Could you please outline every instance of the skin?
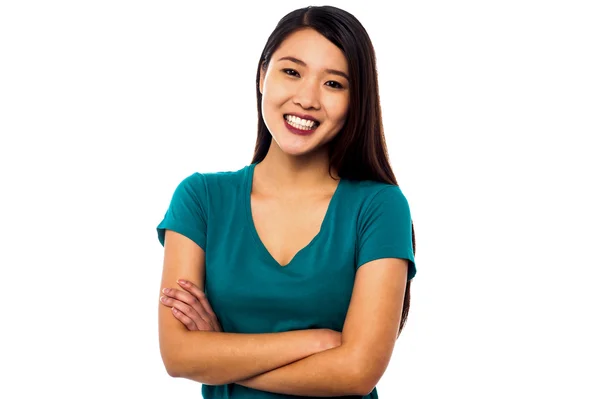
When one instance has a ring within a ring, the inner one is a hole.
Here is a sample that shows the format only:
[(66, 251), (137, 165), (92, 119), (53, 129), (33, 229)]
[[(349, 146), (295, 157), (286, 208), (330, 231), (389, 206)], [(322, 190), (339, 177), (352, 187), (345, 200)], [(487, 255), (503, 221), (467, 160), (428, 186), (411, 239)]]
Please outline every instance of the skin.
[[(264, 160), (255, 167), (255, 174), (259, 190), (265, 194), (284, 195), (296, 198), (300, 195), (322, 192), (324, 186), (329, 187), (335, 186), (337, 182), (329, 176), (329, 164), (327, 145), (340, 131), (346, 122), (349, 104), (350, 87), (347, 79), (328, 70), (334, 70), (349, 75), (347, 60), (342, 51), (319, 33), (311, 29), (302, 29), (290, 35), (274, 53), (266, 70), (262, 69), (259, 87), (262, 96), (262, 112), (264, 120), (272, 136), (271, 146)], [(308, 114), (319, 121), (320, 125), (311, 135), (303, 136), (293, 134), (286, 128), (283, 115), (289, 113)], [(306, 65), (299, 63), (284, 57), (293, 57)], [(336, 171), (332, 171), (333, 176), (337, 178)]]

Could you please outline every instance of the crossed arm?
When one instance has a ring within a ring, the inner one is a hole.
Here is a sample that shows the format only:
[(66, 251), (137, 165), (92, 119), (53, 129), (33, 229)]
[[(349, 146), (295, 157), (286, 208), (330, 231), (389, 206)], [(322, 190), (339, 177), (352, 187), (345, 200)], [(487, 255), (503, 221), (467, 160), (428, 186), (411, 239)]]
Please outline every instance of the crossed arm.
[(254, 389), (284, 394), (304, 396), (326, 396), (366, 395), (371, 391), (362, 386), (362, 380), (353, 356), (344, 345), (318, 353), (295, 362), (268, 372), (236, 383)]
[[(237, 383), (260, 390), (286, 394), (310, 396), (367, 395), (372, 391), (383, 374), (389, 363), (398, 332), (408, 269), (407, 261), (403, 259), (379, 259), (363, 265), (357, 272), (352, 297), (342, 333), (342, 346), (318, 353), (288, 365)], [(372, 292), (379, 292), (377, 296), (371, 295)]]
[[(342, 333), (342, 344), (335, 348), (323, 351), (311, 350), (290, 358), (274, 350), (275, 358), (242, 361), (235, 354), (239, 348), (232, 348), (226, 356), (218, 352), (207, 353), (211, 349), (189, 348), (182, 350), (167, 349), (165, 337), (166, 330), (161, 337), (161, 353), (164, 347), (163, 361), (177, 365), (181, 372), (177, 375), (200, 381), (195, 375), (202, 375), (205, 383), (217, 384), (234, 383), (255, 389), (284, 394), (315, 396), (365, 395), (371, 392), (383, 374), (389, 363), (398, 332), (408, 271), (408, 261), (404, 259), (386, 258), (372, 261), (360, 267), (356, 274), (352, 296)], [(188, 272), (181, 274), (163, 273), (163, 282), (172, 281), (181, 276), (197, 284), (203, 283), (204, 274)], [(202, 352), (203, 365), (210, 359), (210, 373), (229, 376), (207, 380), (209, 373), (208, 368), (203, 368), (194, 353)], [(168, 358), (181, 357), (186, 351), (188, 355), (186, 360), (168, 360)], [(181, 247), (169, 252), (173, 254), (183, 252)], [(217, 334), (231, 337), (237, 334)], [(180, 323), (168, 314), (173, 322)], [(245, 350), (257, 350), (256, 346)], [(166, 248), (165, 264), (168, 261)], [(164, 313), (170, 313), (166, 307)]]

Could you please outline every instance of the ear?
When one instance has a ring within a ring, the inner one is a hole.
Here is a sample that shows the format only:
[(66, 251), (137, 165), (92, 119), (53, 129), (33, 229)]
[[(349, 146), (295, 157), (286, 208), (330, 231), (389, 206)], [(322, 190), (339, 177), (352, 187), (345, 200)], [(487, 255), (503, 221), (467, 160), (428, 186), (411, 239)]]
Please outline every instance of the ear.
[(263, 64), (261, 64), (260, 72), (259, 85), (259, 90), (262, 96), (263, 92), (263, 89), (266, 72), (266, 66), (263, 62)]

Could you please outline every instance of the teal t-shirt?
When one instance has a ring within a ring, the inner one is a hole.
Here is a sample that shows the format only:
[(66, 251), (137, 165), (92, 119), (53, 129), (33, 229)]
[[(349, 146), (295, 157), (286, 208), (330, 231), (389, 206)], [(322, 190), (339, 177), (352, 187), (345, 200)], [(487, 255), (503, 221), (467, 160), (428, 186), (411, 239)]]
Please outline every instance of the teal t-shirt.
[[(381, 258), (403, 258), (409, 260), (408, 279), (412, 279), (416, 273), (412, 243), (411, 216), (408, 203), (398, 186), (372, 181), (341, 180), (331, 200), (320, 231), (309, 244), (298, 252), (288, 265), (281, 267), (263, 245), (256, 231), (251, 214), (250, 197), (255, 163), (236, 171), (205, 173), (194, 173), (182, 180), (176, 188), (164, 218), (157, 227), (159, 241), (164, 245), (165, 229), (173, 230), (191, 239), (205, 251), (206, 257), (205, 293), (225, 332), (238, 333), (266, 333), (325, 328), (341, 332), (350, 302), (356, 270), (363, 264)], [(202, 385), (203, 397), (209, 399), (223, 398), (298, 399), (302, 397), (261, 391), (234, 384), (216, 386)], [(376, 399), (376, 389), (363, 398)]]

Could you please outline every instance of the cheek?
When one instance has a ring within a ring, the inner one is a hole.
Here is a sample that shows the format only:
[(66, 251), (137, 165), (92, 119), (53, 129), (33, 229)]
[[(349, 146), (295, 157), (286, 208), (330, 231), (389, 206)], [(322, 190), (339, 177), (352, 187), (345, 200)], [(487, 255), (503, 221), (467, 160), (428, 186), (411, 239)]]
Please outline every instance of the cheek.
[(348, 100), (345, 98), (341, 98), (332, 98), (328, 100), (326, 105), (327, 113), (329, 117), (333, 122), (337, 123), (341, 123), (346, 117), (348, 109)]
[(268, 104), (277, 105), (285, 100), (289, 91), (286, 85), (286, 82), (282, 81), (279, 79), (273, 77), (267, 81), (264, 87), (263, 101)]

